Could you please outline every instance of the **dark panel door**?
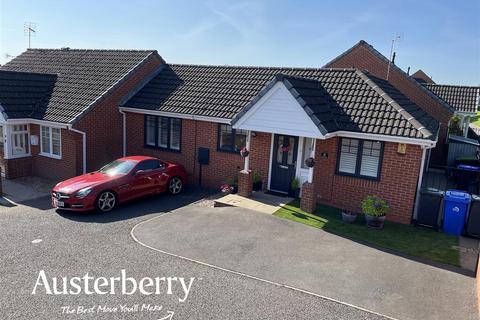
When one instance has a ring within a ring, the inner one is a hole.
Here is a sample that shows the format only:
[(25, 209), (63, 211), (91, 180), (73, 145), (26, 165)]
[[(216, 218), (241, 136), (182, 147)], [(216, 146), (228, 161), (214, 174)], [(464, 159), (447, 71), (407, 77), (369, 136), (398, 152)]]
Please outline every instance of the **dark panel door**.
[(283, 135), (275, 135), (274, 138), (272, 162), (272, 174), (270, 184), (270, 189), (275, 191), (288, 192), (290, 188), (291, 181), (294, 179), (296, 170), (296, 165), (298, 145), (298, 137)]

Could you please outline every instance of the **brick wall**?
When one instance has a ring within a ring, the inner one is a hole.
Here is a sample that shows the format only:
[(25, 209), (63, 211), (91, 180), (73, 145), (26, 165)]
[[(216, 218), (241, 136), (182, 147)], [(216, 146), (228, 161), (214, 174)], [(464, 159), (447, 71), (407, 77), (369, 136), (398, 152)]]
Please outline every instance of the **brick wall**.
[[(448, 128), (448, 123), (452, 115), (448, 110), (405, 77), (402, 73), (391, 67), (388, 81), (411, 100), (441, 123), (441, 127), (438, 140), (437, 147), (433, 149), (431, 159), (434, 164), (444, 164), (446, 159), (447, 147), (445, 142)], [(351, 51), (325, 67), (332, 68), (349, 68), (354, 67), (360, 69), (365, 70), (378, 77), (385, 79), (387, 71), (388, 64), (362, 45), (358, 45)]]
[(5, 172), (5, 176), (7, 179), (11, 179), (28, 176), (32, 175), (32, 157), (23, 157), (21, 158), (9, 159), (5, 159), (4, 162)]
[(123, 155), (123, 120), (122, 115), (119, 111), (119, 105), (124, 96), (128, 93), (149, 74), (155, 70), (163, 62), (156, 56), (151, 56), (149, 60), (110, 94), (106, 98), (100, 102), (82, 118), (78, 122), (74, 127), (75, 128), (86, 133), (87, 139), (87, 172), (96, 170), (111, 161)]
[[(217, 188), (223, 183), (232, 178), (238, 176), (238, 172), (244, 168), (244, 159), (237, 153), (233, 153), (217, 151), (217, 123), (182, 119), (182, 132), (181, 153), (175, 152), (170, 152), (144, 146), (144, 115), (131, 113), (127, 113), (127, 155), (148, 155), (158, 157), (163, 160), (178, 163), (183, 165), (189, 174), (189, 182), (197, 185), (199, 176), (199, 166), (197, 162), (196, 154), (199, 147), (209, 148), (210, 152), (210, 164), (202, 167), (202, 185), (210, 187)], [(258, 133), (251, 139), (251, 153), (250, 168), (255, 171), (258, 171), (264, 182), (264, 187), (266, 186), (269, 164), (271, 135), (266, 133)]]
[(36, 146), (31, 146), (32, 156), (32, 166), (33, 164), (32, 174), (38, 176), (56, 180), (62, 180), (82, 173), (82, 167), (77, 165), (77, 158), (82, 158), (82, 154), (77, 152), (77, 146), (82, 144), (81, 135), (66, 129), (61, 129), (62, 153), (61, 151), (62, 158), (60, 159), (40, 155), (40, 126), (31, 124), (30, 127), (30, 134), (39, 137), (39, 144)]
[[(386, 142), (385, 145), (380, 180), (376, 181), (344, 176), (335, 174), (337, 157), (338, 137), (326, 140), (317, 140), (316, 151), (317, 162), (315, 166), (314, 177), (318, 201), (344, 209), (361, 212), (360, 201), (369, 194), (376, 194), (387, 200), (390, 206), (390, 213), (386, 216), (390, 220), (405, 223), (410, 223), (414, 202), (422, 154), (421, 147), (413, 145), (407, 145), (407, 154), (397, 154), (397, 143)], [(328, 152), (328, 158), (323, 158), (319, 155), (323, 152)]]

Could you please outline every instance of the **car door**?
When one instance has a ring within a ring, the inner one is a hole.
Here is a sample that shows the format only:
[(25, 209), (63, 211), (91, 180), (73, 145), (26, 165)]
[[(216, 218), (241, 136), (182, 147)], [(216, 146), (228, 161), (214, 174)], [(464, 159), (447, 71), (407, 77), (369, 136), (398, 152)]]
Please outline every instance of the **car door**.
[(153, 192), (156, 193), (160, 193), (165, 191), (167, 182), (168, 182), (169, 176), (166, 170), (166, 164), (160, 161), (156, 160), (157, 164), (156, 168), (152, 171), (151, 177), (153, 181), (153, 188), (154, 188)]
[(155, 175), (158, 175), (158, 160), (152, 159), (140, 161), (136, 166), (133, 171), (133, 176), (132, 189), (131, 187), (132, 194), (131, 198), (141, 197), (142, 196), (153, 193), (155, 189)]

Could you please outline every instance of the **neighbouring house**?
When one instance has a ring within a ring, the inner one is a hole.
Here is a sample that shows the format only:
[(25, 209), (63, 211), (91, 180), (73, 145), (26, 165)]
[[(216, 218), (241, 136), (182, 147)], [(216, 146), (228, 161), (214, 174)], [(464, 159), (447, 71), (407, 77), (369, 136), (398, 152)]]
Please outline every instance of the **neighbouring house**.
[[(305, 210), (312, 211), (316, 203), (320, 202), (360, 212), (360, 202), (366, 195), (377, 194), (386, 199), (392, 207), (387, 219), (407, 223), (411, 222), (416, 192), (420, 185), (427, 152), (437, 144), (439, 122), (388, 82), (368, 72), (355, 69), (318, 69), (216, 66), (164, 64), (158, 74), (123, 101), (120, 110), (126, 114), (126, 130), (125, 141), (127, 154), (142, 154), (155, 156), (182, 164), (186, 168), (192, 182), (202, 181), (202, 185), (216, 187), (231, 178), (238, 177), (239, 193), (246, 196), (251, 193), (253, 171), (261, 177), (265, 189), (286, 194), (295, 176), (300, 180), (302, 205)], [(199, 153), (208, 155), (208, 164), (199, 165)], [(245, 147), (251, 153), (243, 159), (238, 151)], [(314, 157), (314, 167), (308, 167), (305, 160)]]
[(441, 99), (451, 106), (454, 110), (454, 114), (460, 118), (460, 125), (464, 132), (464, 136), (467, 137), (471, 117), (475, 117), (480, 105), (480, 87), (476, 86), (450, 85), (436, 83), (422, 70), (420, 69), (410, 76), (424, 86)]
[(476, 86), (448, 85), (429, 83), (424, 83), (423, 85), (436, 95), (455, 109), (455, 115), (460, 118), (460, 125), (463, 131), (465, 137), (467, 137), (471, 117), (476, 117), (479, 106), (480, 87)]
[(430, 77), (422, 70), (420, 69), (413, 74), (410, 76), (418, 82), (422, 84), (435, 84), (431, 77)]
[[(347, 68), (354, 67), (363, 70), (367, 70), (372, 74), (378, 77), (386, 80), (418, 106), (427, 112), (439, 122), (440, 126), (437, 147), (431, 150), (430, 159), (429, 163), (437, 165), (445, 165), (448, 150), (447, 141), (448, 124), (455, 111), (455, 109), (397, 66), (378, 51), (373, 46), (362, 40), (361, 41), (325, 65), (325, 67), (338, 68)], [(434, 82), (422, 71), (417, 73), (416, 77), (423, 82)]]
[(135, 88), (157, 72), (163, 61), (156, 51), (116, 50), (81, 50), (64, 48), (62, 49), (29, 49), (0, 68), (0, 133), (3, 137), (0, 155), (2, 170), (6, 178), (13, 178), (34, 175), (57, 179), (62, 179), (96, 169), (115, 158), (123, 155), (124, 149), (122, 144), (123, 126), (123, 117), (118, 108), (119, 102)]

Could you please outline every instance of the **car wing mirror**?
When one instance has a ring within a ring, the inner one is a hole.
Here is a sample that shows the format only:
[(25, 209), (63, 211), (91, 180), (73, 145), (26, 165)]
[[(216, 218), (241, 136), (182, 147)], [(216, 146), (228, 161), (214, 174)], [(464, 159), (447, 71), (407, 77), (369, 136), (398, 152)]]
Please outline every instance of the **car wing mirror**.
[(139, 177), (145, 174), (145, 171), (143, 170), (139, 170), (135, 172), (134, 176)]

